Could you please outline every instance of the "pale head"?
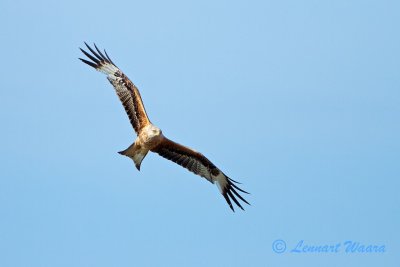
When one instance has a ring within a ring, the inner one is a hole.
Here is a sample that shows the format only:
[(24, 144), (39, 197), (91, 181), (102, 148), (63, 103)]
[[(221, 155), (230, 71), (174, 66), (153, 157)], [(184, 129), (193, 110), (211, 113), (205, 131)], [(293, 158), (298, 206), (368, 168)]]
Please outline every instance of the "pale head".
[(146, 127), (147, 128), (146, 130), (148, 137), (148, 138), (152, 138), (158, 136), (160, 136), (162, 133), (161, 129), (160, 129), (152, 124), (151, 124)]
[(152, 147), (152, 146), (157, 144), (162, 138), (162, 131), (157, 127), (152, 124), (149, 124), (143, 128), (139, 134), (138, 139), (140, 140), (140, 144), (146, 147)]

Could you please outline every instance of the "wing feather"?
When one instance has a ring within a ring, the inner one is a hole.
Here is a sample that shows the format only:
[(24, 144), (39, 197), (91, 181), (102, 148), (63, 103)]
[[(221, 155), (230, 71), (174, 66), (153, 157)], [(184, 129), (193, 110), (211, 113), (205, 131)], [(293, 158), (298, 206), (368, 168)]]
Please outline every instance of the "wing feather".
[(232, 182), (236, 182), (225, 175), (209, 160), (202, 154), (192, 149), (179, 144), (164, 137), (162, 141), (150, 151), (157, 153), (161, 156), (176, 163), (177, 164), (185, 168), (195, 174), (205, 178), (212, 183), (216, 183), (229, 206), (234, 211), (231, 199), (240, 208), (244, 210), (241, 204), (236, 198), (237, 197), (246, 204), (250, 205), (235, 189), (247, 194), (249, 193), (241, 189)]
[(80, 48), (84, 55), (88, 57), (91, 61), (80, 58), (81, 61), (96, 69), (97, 70), (106, 74), (108, 79), (113, 86), (123, 106), (134, 129), (138, 135), (141, 129), (150, 123), (138, 89), (133, 83), (112, 61), (104, 49), (104, 55), (94, 43), (95, 50), (85, 43), (86, 46), (92, 54), (91, 54)]

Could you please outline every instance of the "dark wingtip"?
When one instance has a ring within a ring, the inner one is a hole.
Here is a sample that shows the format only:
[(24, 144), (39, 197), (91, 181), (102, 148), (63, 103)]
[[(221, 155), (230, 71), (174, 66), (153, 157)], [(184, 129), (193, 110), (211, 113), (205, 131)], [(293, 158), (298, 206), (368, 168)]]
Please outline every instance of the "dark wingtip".
[[(87, 47), (92, 54), (98, 59), (95, 60), (99, 61), (103, 61), (104, 59), (97, 53), (85, 42), (86, 47)], [(92, 57), (91, 59), (94, 61), (95, 61)]]
[(250, 205), (249, 202), (246, 201), (235, 189), (231, 187), (229, 190), (230, 193), (231, 191), (240, 199), (247, 204)]
[(86, 64), (96, 69), (99, 67), (94, 63), (84, 59), (80, 58), (78, 59), (80, 60)]
[(232, 179), (228, 177), (227, 176), (228, 180), (229, 180), (235, 183), (240, 184), (241, 184), (241, 183)]
[(108, 60), (102, 53), (98, 48), (94, 42), (94, 46), (97, 51), (101, 57), (105, 62), (110, 63)]
[[(83, 54), (89, 58), (91, 60), (92, 60), (91, 64), (87, 63), (91, 61), (80, 59), (84, 62), (89, 65), (95, 67), (93, 66), (97, 66), (95, 68), (97, 69), (100, 65), (101, 64), (100, 60), (99, 60), (95, 57), (90, 54), (81, 48), (79, 48)], [(87, 47), (89, 48), (91, 47)], [(88, 49), (90, 50), (92, 49)]]
[(241, 204), (238, 200), (237, 198), (238, 198), (245, 203), (249, 205), (251, 204), (239, 194), (236, 190), (237, 190), (244, 193), (249, 194), (248, 192), (243, 190), (234, 184), (235, 183), (239, 183), (228, 177), (225, 177), (229, 180), (227, 180), (227, 184), (224, 189), (223, 188), (222, 194), (232, 210), (233, 210), (231, 199), (240, 209), (244, 210), (244, 209)]
[(243, 210), (244, 210), (244, 209), (235, 197), (230, 190), (227, 190), (227, 192), (230, 198), (234, 201), (237, 206)]
[(115, 66), (114, 62), (111, 60), (107, 53), (105, 49), (104, 48), (104, 52), (106, 56), (110, 63), (114, 65)]
[(233, 183), (229, 182), (228, 182), (230, 186), (233, 186), (231, 187), (235, 188), (240, 191), (246, 194), (250, 194), (250, 193), (240, 188)]
[(224, 191), (223, 196), (228, 204), (230, 208), (234, 213), (235, 211), (231, 202), (226, 192), (225, 193)]
[(104, 54), (102, 53), (95, 43), (93, 43), (95, 50), (90, 47), (85, 41), (84, 43), (85, 45), (90, 52), (90, 53), (79, 47), (80, 51), (93, 62), (91, 62), (91, 65), (88, 60), (80, 59), (81, 60), (85, 63), (97, 69), (101, 67), (104, 63), (108, 63), (113, 65), (116, 66), (113, 61), (112, 61), (104, 49)]

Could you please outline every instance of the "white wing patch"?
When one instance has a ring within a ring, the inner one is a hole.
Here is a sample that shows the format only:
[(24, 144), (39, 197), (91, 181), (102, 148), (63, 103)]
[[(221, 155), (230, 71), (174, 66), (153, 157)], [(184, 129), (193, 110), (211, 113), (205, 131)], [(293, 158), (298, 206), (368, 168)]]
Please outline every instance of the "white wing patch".
[(221, 171), (217, 176), (213, 176), (213, 184), (215, 181), (215, 183), (219, 190), (222, 195), (224, 191), (225, 190), (223, 189), (227, 187), (228, 181), (224, 174)]
[(115, 66), (114, 65), (107, 62), (106, 62), (102, 64), (97, 70), (105, 74), (110, 78), (114, 80), (117, 78), (114, 74), (120, 70)]

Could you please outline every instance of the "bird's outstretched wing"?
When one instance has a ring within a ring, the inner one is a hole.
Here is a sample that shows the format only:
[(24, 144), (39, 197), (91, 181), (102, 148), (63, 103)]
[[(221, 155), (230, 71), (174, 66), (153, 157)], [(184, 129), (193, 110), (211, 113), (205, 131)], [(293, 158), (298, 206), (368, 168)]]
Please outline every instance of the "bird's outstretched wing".
[(133, 127), (136, 133), (138, 134), (142, 128), (150, 123), (145, 110), (139, 91), (135, 85), (131, 81), (112, 61), (104, 49), (104, 55), (94, 43), (94, 46), (97, 52), (85, 43), (86, 46), (92, 54), (91, 54), (80, 48), (80, 50), (92, 61), (80, 58), (80, 60), (99, 71), (106, 74), (108, 79), (113, 86), (119, 98), (123, 105)]
[(245, 203), (250, 205), (236, 190), (247, 194), (249, 193), (239, 188), (235, 183), (239, 183), (228, 177), (221, 171), (209, 160), (202, 154), (182, 145), (174, 142), (164, 137), (164, 139), (155, 147), (150, 151), (157, 153), (161, 156), (176, 163), (181, 166), (198, 175), (205, 178), (212, 183), (216, 183), (221, 193), (232, 210), (234, 210), (231, 200), (239, 207), (243, 210), (242, 206), (236, 197)]

